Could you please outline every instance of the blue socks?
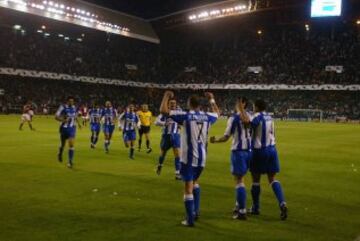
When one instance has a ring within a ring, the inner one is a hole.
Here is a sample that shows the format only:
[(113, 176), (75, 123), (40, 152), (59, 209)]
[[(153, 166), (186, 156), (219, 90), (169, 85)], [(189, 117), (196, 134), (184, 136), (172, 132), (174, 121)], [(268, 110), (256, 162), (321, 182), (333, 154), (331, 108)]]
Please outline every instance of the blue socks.
[(70, 148), (68, 152), (69, 162), (71, 165), (73, 163), (74, 153), (74, 148), (72, 148), (74, 147)]
[(133, 158), (134, 156), (134, 149), (132, 146), (130, 149), (130, 155), (129, 153), (130, 158)]
[(63, 153), (64, 147), (62, 146), (60, 147), (59, 148), (59, 155), (62, 155)]
[(200, 196), (201, 190), (199, 184), (195, 184), (193, 190), (194, 206), (194, 211), (197, 216), (199, 214), (200, 202)]
[(184, 195), (184, 200), (185, 208), (187, 216), (187, 221), (189, 225), (193, 225), (194, 223), (194, 196), (191, 194), (187, 194), (189, 195)]
[(244, 184), (243, 183), (236, 185), (236, 196), (237, 204), (240, 213), (246, 213), (246, 189)]
[(161, 165), (163, 165), (165, 158), (165, 156), (160, 156), (158, 160), (158, 164)]
[(104, 146), (106, 151), (110, 150), (109, 149), (110, 141), (109, 140), (105, 140), (105, 142)]
[(176, 173), (179, 173), (180, 171), (180, 167), (181, 163), (180, 162), (180, 158), (178, 157), (176, 157), (175, 160), (174, 164), (175, 162), (175, 169)]
[(260, 194), (261, 190), (260, 187), (260, 183), (253, 183), (252, 185), (251, 192), (252, 196), (253, 204), (252, 208), (256, 211), (259, 211), (260, 207), (260, 203), (259, 202), (260, 198)]
[(285, 204), (285, 200), (284, 195), (282, 190), (281, 185), (279, 181), (276, 180), (274, 181), (270, 184), (277, 199), (279, 203), (279, 206), (283, 206), (281, 205)]
[(92, 133), (91, 138), (91, 142), (94, 146), (97, 142), (98, 140), (98, 133)]

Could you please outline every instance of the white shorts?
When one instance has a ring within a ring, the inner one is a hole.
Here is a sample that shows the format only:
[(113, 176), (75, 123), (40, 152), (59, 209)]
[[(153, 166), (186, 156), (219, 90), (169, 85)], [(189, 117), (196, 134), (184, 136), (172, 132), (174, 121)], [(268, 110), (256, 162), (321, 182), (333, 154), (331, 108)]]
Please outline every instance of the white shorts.
[(25, 113), (25, 115), (24, 113), (21, 117), (21, 120), (24, 121), (30, 122), (31, 121), (31, 117), (30, 114)]

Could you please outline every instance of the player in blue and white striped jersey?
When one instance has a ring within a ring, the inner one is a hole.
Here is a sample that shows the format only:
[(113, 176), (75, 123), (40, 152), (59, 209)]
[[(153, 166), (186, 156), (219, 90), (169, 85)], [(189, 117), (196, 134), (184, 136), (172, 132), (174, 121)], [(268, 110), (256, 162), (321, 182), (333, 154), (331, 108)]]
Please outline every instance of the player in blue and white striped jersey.
[(98, 104), (94, 104), (92, 108), (89, 110), (88, 114), (88, 118), (90, 121), (91, 139), (91, 148), (94, 149), (97, 143), (101, 127), (100, 124), (102, 113), (102, 109), (100, 108)]
[(109, 148), (112, 137), (115, 127), (115, 122), (117, 117), (117, 113), (116, 109), (113, 108), (111, 102), (106, 100), (105, 107), (102, 111), (103, 126), (103, 130), (105, 138), (104, 148), (106, 153), (109, 153)]
[(216, 104), (212, 93), (206, 93), (206, 96), (209, 100), (212, 112), (204, 112), (200, 110), (200, 100), (198, 96), (191, 96), (188, 100), (189, 111), (179, 111), (175, 110), (171, 111), (169, 107), (169, 99), (173, 98), (174, 94), (170, 91), (166, 91), (163, 98), (160, 110), (161, 114), (168, 114), (174, 121), (183, 126), (181, 137), (181, 167), (180, 171), (182, 178), (185, 183), (184, 194), (184, 200), (187, 217), (182, 223), (185, 226), (191, 227), (194, 226), (194, 221), (199, 217), (200, 197), (200, 187), (198, 181), (206, 162), (208, 133), (210, 126), (217, 121), (219, 114), (219, 110)]
[(74, 143), (76, 131), (76, 121), (78, 124), (79, 128), (81, 128), (78, 118), (78, 111), (75, 105), (73, 97), (68, 97), (66, 104), (61, 105), (58, 109), (55, 115), (55, 119), (60, 122), (61, 122), (59, 131), (60, 135), (61, 144), (59, 148), (58, 157), (58, 161), (61, 162), (63, 161), (62, 154), (67, 141), (69, 146), (68, 157), (68, 162), (67, 166), (72, 169), (73, 165), (74, 151)]
[(129, 156), (132, 159), (134, 159), (134, 147), (136, 139), (136, 130), (139, 126), (140, 125), (138, 116), (135, 112), (135, 106), (132, 104), (130, 104), (125, 112), (120, 115), (119, 120), (119, 129), (123, 131), (123, 138), (126, 148), (130, 147)]
[[(222, 143), (228, 141), (232, 136), (231, 157), (231, 171), (235, 179), (236, 197), (236, 206), (233, 217), (235, 219), (246, 220), (246, 192), (244, 180), (244, 177), (247, 173), (252, 154), (251, 147), (251, 135), (250, 126), (242, 121), (240, 117), (240, 105), (243, 101), (247, 106), (248, 100), (244, 97), (237, 99), (236, 107), (237, 113), (233, 114), (228, 120), (227, 126), (224, 134), (221, 138), (211, 137), (210, 140), (211, 143)], [(247, 114), (249, 117), (251, 116)]]
[(276, 180), (275, 176), (280, 170), (278, 156), (275, 144), (275, 133), (274, 122), (270, 114), (266, 112), (266, 103), (262, 100), (257, 100), (255, 103), (255, 115), (249, 118), (245, 110), (245, 103), (240, 104), (240, 115), (243, 122), (250, 124), (253, 132), (252, 139), (253, 153), (253, 157), (250, 164), (250, 171), (252, 175), (253, 183), (251, 192), (253, 200), (253, 205), (250, 211), (253, 214), (259, 214), (260, 210), (260, 205), (259, 201), (260, 195), (260, 180), (261, 174), (267, 174), (269, 182), (278, 201), (281, 213), (280, 214), (280, 218), (284, 221), (287, 217), (287, 207), (280, 182)]
[[(160, 175), (167, 151), (172, 147), (175, 159), (174, 161), (175, 167), (175, 180), (181, 180), (180, 169), (180, 148), (181, 144), (180, 131), (180, 125), (171, 118), (170, 118), (168, 114), (160, 114), (156, 120), (155, 125), (162, 127), (162, 134), (160, 147), (161, 151), (158, 162), (157, 170), (157, 174)], [(177, 103), (175, 99), (170, 99), (168, 105), (170, 110), (177, 110)]]

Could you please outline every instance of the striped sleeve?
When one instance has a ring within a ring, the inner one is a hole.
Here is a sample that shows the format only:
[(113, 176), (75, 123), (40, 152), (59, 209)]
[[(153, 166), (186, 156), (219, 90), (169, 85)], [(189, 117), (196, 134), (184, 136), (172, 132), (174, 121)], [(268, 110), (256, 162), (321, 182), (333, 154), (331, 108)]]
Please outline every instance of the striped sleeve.
[(62, 104), (58, 109), (56, 113), (56, 115), (57, 117), (61, 117), (63, 115), (64, 107)]
[(233, 116), (229, 118), (227, 124), (226, 130), (225, 131), (224, 136), (230, 137), (234, 132), (234, 119), (235, 119)]
[(187, 112), (175, 110), (174, 111), (170, 111), (170, 113), (169, 114), (172, 119), (179, 124), (181, 124), (186, 120), (187, 116)]
[(255, 128), (260, 124), (261, 120), (261, 115), (259, 114), (257, 114), (255, 115), (250, 118), (251, 122), (250, 122), (252, 127)]
[(155, 122), (155, 125), (158, 126), (164, 126), (166, 122), (165, 119), (165, 118), (161, 113), (157, 118)]
[(218, 114), (213, 112), (208, 112), (205, 114), (207, 114), (209, 121), (210, 124), (214, 124), (217, 120), (218, 118)]

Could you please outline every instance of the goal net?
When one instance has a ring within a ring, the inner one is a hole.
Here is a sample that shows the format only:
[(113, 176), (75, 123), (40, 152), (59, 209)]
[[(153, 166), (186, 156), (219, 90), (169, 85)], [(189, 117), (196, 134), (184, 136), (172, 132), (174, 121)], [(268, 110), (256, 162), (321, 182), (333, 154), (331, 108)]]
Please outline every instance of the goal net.
[(305, 121), (315, 121), (322, 122), (323, 120), (323, 111), (318, 109), (288, 109), (287, 112), (287, 118), (288, 120)]

